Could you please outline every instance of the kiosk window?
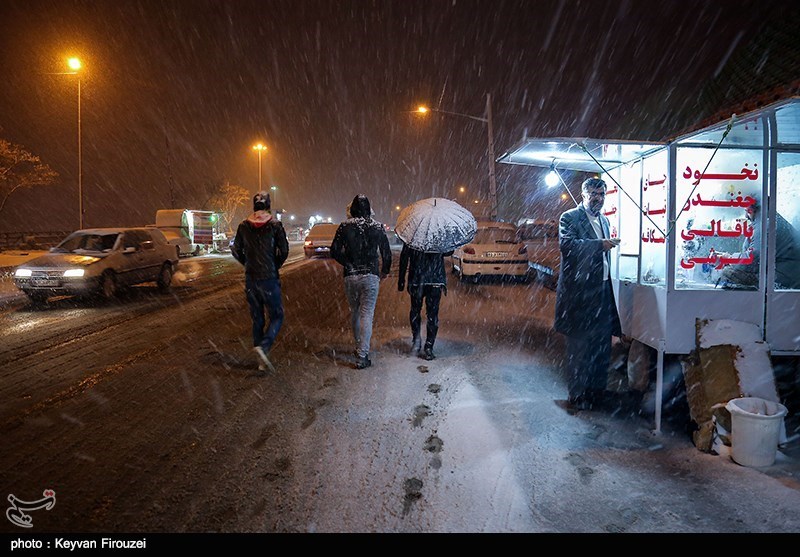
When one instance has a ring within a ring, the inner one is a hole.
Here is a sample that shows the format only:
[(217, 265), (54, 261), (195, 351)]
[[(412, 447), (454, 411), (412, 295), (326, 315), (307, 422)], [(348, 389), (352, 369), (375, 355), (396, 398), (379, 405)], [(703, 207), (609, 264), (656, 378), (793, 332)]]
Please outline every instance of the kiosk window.
[(775, 238), (775, 245), (774, 256), (769, 257), (769, 265), (774, 265), (774, 290), (800, 290), (800, 153), (778, 153), (777, 162), (776, 216), (774, 226), (769, 227), (770, 231), (774, 230)]
[(761, 235), (762, 219), (761, 200), (764, 181), (761, 166), (763, 152), (759, 150), (730, 149), (718, 151), (712, 159), (710, 149), (678, 147), (676, 155), (676, 210), (678, 214), (675, 230), (676, 237), (675, 289), (734, 289), (757, 290), (759, 286), (759, 263), (763, 245)]

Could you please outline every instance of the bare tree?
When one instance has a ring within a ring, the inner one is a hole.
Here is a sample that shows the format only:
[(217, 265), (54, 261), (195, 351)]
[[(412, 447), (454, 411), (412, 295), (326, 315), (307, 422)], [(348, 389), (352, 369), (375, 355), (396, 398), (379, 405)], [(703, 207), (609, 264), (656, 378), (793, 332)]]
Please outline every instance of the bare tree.
[(6, 140), (0, 139), (0, 211), (1, 213), (8, 199), (13, 192), (20, 188), (51, 185), (59, 175), (46, 164), (41, 162), (40, 158), (34, 155), (23, 148)]
[[(208, 206), (221, 213), (220, 215), (221, 223), (226, 231), (233, 230), (233, 224), (242, 219), (248, 210), (248, 203), (250, 200), (250, 194), (247, 189), (241, 186), (225, 181), (219, 188), (209, 201)], [(238, 215), (242, 215), (240, 219)]]
[(213, 206), (214, 201), (218, 199), (223, 188), (228, 184), (228, 180), (216, 179), (209, 179), (194, 186), (194, 196), (195, 202), (190, 204), (192, 208), (204, 210), (212, 210), (217, 208)]

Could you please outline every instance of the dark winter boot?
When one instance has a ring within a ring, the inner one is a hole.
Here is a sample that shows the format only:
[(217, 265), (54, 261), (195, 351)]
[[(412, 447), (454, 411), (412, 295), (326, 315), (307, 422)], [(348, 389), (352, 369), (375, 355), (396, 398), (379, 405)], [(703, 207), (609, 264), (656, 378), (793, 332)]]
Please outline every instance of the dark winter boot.
[(368, 356), (369, 355), (366, 355), (362, 357), (358, 357), (356, 363), (356, 369), (363, 369), (367, 368), (371, 366), (371, 361)]

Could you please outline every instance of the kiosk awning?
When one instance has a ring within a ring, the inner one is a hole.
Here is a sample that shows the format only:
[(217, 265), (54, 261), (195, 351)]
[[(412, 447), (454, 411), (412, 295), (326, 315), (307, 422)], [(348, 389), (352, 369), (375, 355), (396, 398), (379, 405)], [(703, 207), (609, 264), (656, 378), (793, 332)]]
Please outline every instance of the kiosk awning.
[(552, 165), (557, 169), (571, 170), (587, 172), (601, 172), (598, 162), (608, 171), (620, 165), (636, 159), (653, 150), (663, 147), (666, 143), (605, 139), (581, 138), (525, 138), (496, 160), (501, 163), (531, 166), (549, 167)]

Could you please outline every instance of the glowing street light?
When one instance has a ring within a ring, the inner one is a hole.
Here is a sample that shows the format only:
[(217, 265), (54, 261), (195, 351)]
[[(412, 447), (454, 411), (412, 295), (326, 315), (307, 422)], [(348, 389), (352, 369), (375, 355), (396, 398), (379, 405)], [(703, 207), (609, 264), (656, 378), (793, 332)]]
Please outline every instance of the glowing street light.
[(464, 117), (487, 124), (489, 167), (489, 192), (491, 217), (492, 221), (497, 219), (497, 203), (495, 169), (493, 132), (491, 98), (490, 94), (486, 94), (486, 107), (485, 111), (486, 117), (480, 117), (454, 112), (439, 109), (435, 109), (420, 105), (415, 112), (424, 115), (430, 112), (434, 112)]
[(79, 58), (75, 57), (71, 57), (67, 59), (67, 66), (71, 71), (63, 73), (66, 75), (75, 75), (77, 79), (77, 154), (78, 174), (77, 178), (79, 210), (79, 229), (83, 229), (84, 225), (84, 216), (82, 192), (82, 159), (81, 136), (81, 86), (80, 71), (82, 68), (82, 64)]
[(277, 192), (278, 188), (276, 185), (272, 185), (270, 189), (271, 189), (272, 193), (272, 204), (274, 205), (276, 213), (277, 212), (279, 212), (279, 207), (277, 203)]
[(83, 209), (82, 188), (82, 160), (81, 137), (81, 82), (79, 72), (83, 66), (77, 57), (68, 58), (67, 64), (77, 78), (77, 90), (78, 94), (77, 113), (77, 141), (78, 163), (78, 187), (79, 209), (79, 229), (83, 229), (83, 219), (84, 213)]
[(71, 57), (66, 60), (66, 66), (71, 71), (61, 72), (48, 72), (48, 75), (75, 75), (77, 79), (77, 142), (78, 174), (77, 178), (79, 213), (79, 229), (82, 229), (84, 225), (83, 219), (84, 215), (83, 207), (82, 186), (82, 160), (81, 137), (81, 85), (80, 72), (82, 68), (82, 64), (79, 58), (75, 57)]
[(258, 143), (251, 148), (258, 153), (258, 191), (262, 191), (262, 153), (267, 151), (267, 147), (261, 143)]
[(402, 209), (400, 205), (395, 205), (391, 211), (390, 212), (390, 221), (393, 222), (395, 221), (395, 215), (399, 216), (399, 214), (401, 210)]

